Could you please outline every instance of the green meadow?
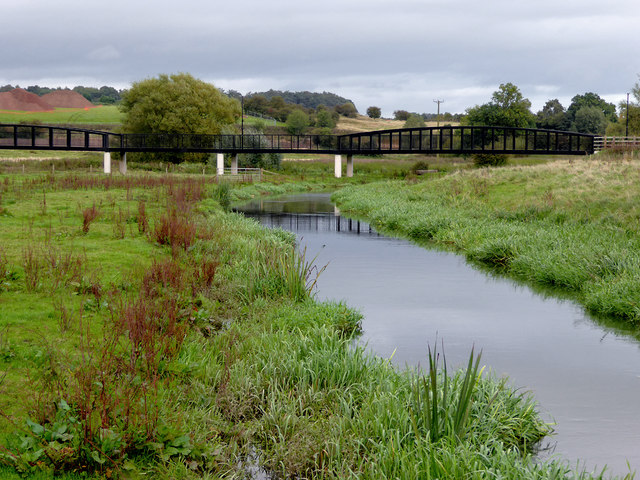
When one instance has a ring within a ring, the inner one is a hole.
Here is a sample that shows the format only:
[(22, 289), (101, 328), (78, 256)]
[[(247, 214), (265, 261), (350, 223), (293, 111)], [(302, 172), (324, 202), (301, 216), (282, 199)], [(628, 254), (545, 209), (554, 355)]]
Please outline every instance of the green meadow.
[(53, 111), (49, 112), (28, 112), (0, 110), (0, 123), (12, 124), (38, 122), (46, 124), (120, 124), (124, 116), (116, 105), (102, 105), (95, 108), (91, 108), (87, 110), (78, 108), (57, 108)]
[[(243, 478), (259, 463), (275, 478), (369, 479), (392, 478), (601, 478), (574, 470), (560, 460), (540, 464), (534, 456), (539, 441), (553, 431), (538, 415), (535, 398), (483, 372), (481, 356), (470, 352), (468, 368), (447, 373), (433, 345), (424, 371), (400, 370), (352, 345), (359, 332), (361, 315), (347, 304), (314, 300), (312, 287), (318, 272), (297, 249), (291, 232), (264, 229), (254, 221), (228, 211), (230, 202), (266, 195), (340, 188), (346, 181), (333, 179), (331, 165), (291, 165), (271, 182), (241, 184), (217, 183), (215, 175), (201, 175), (201, 165), (178, 164), (170, 173), (131, 169), (127, 176), (98, 174), (99, 158), (25, 163), (3, 162), (0, 167), (0, 453), (2, 478), (219, 478)], [(409, 163), (392, 170), (372, 161), (335, 195), (340, 204), (395, 233), (457, 249), (486, 264), (514, 269), (517, 253), (533, 256), (515, 237), (530, 224), (556, 226), (532, 235), (540, 245), (563, 245), (585, 230), (588, 240), (573, 249), (576, 258), (592, 258), (607, 275), (620, 275), (619, 286), (634, 273), (634, 248), (617, 243), (605, 253), (599, 228), (617, 241), (635, 238), (633, 191), (625, 193), (640, 173), (634, 159), (586, 160), (490, 170), (463, 170), (429, 176), (411, 175)], [(553, 284), (566, 288), (583, 275), (576, 267)], [(550, 272), (556, 258), (531, 262), (537, 272)], [(598, 210), (592, 208), (594, 188), (603, 196)], [(614, 206), (625, 214), (607, 214)]]

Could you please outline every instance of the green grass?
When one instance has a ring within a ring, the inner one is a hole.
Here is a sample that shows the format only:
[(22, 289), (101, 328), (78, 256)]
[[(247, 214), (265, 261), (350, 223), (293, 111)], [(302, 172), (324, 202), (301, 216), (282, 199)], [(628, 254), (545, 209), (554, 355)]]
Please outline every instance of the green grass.
[[(94, 478), (220, 478), (243, 477), (242, 462), (250, 452), (257, 452), (263, 466), (281, 477), (337, 479), (422, 478), (571, 478), (575, 473), (563, 462), (537, 463), (532, 456), (536, 442), (551, 430), (538, 416), (535, 400), (502, 381), (482, 375), (477, 363), (448, 377), (433, 361), (431, 373), (403, 371), (353, 345), (353, 336), (359, 332), (360, 314), (342, 303), (314, 301), (309, 290), (315, 278), (306, 258), (296, 254), (293, 235), (280, 230), (266, 230), (254, 221), (223, 210), (216, 198), (238, 199), (254, 195), (274, 194), (336, 184), (321, 181), (227, 186), (224, 195), (210, 177), (181, 173), (169, 174), (131, 172), (129, 176), (88, 174), (84, 169), (62, 173), (0, 174), (0, 363), (5, 373), (0, 392), (0, 460), (32, 478), (50, 478), (54, 472), (72, 480), (77, 474)], [(438, 439), (417, 413), (427, 409), (443, 428)], [(101, 214), (83, 231), (83, 221), (94, 204)], [(71, 267), (79, 260), (79, 273)]]
[(112, 105), (108, 106), (105, 105), (93, 108), (87, 110), (75, 108), (57, 108), (51, 112), (27, 112), (0, 110), (0, 123), (14, 124), (19, 123), (40, 122), (44, 124), (118, 124), (122, 122), (124, 115), (116, 106)]

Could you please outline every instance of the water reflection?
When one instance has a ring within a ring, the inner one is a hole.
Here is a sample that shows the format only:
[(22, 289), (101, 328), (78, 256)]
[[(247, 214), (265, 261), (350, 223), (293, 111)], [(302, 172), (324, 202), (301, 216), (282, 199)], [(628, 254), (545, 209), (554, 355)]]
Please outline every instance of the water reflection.
[(332, 232), (361, 235), (380, 236), (368, 223), (346, 217), (341, 216), (339, 210), (329, 199), (329, 194), (305, 194), (302, 198), (298, 196), (288, 196), (277, 199), (266, 199), (261, 198), (243, 205), (239, 210), (246, 216), (257, 220), (262, 224), (271, 228), (280, 228), (296, 232)]
[(280, 228), (301, 233), (308, 232), (333, 232), (347, 234), (380, 236), (369, 224), (360, 221), (333, 215), (275, 214), (262, 215), (256, 214), (247, 214), (248, 217), (257, 219), (260, 223), (271, 228)]

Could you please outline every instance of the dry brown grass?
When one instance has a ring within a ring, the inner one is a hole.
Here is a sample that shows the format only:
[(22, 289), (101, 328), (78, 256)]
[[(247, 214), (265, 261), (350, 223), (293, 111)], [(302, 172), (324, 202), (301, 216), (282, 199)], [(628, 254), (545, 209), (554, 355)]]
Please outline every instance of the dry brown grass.
[(340, 117), (338, 124), (336, 128), (340, 130), (358, 132), (377, 130), (384, 130), (389, 129), (402, 128), (405, 122), (404, 121), (384, 119), (373, 119), (366, 116), (359, 115), (358, 117), (354, 118)]
[[(373, 119), (363, 115), (359, 115), (355, 118), (340, 117), (338, 124), (336, 128), (341, 131), (359, 132), (381, 130), (403, 128), (405, 122), (401, 120), (381, 119)], [(425, 122), (427, 127), (434, 127), (438, 124), (435, 122)], [(447, 122), (451, 125), (458, 125), (458, 123)]]

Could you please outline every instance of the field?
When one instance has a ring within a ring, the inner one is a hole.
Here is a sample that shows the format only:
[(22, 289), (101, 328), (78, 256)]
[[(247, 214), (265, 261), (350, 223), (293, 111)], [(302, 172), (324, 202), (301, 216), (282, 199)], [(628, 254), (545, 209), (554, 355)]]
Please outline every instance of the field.
[(324, 178), (244, 185), (216, 184), (215, 176), (132, 171), (126, 176), (89, 173), (85, 160), (67, 161), (54, 171), (41, 162), (30, 163), (25, 173), (9, 164), (0, 171), (0, 363), (4, 372), (0, 393), (0, 453), (2, 478), (50, 478), (54, 473), (65, 478), (239, 478), (258, 461), (276, 476), (302, 478), (564, 478), (573, 472), (561, 462), (537, 464), (532, 457), (537, 441), (551, 430), (537, 415), (535, 401), (526, 394), (512, 391), (503, 381), (482, 375), (472, 352), (468, 369), (444, 374), (434, 352), (427, 372), (398, 371), (387, 362), (351, 347), (351, 337), (358, 334), (360, 314), (342, 303), (316, 303), (310, 290), (317, 272), (295, 248), (293, 235), (280, 230), (268, 230), (225, 209), (233, 199), (334, 187), (343, 180)]
[(88, 110), (69, 108), (57, 108), (51, 112), (24, 112), (0, 110), (0, 123), (14, 124), (22, 122), (26, 123), (35, 122), (40, 122), (44, 124), (120, 124), (124, 116), (119, 110), (117, 106), (99, 106)]
[[(336, 128), (339, 130), (358, 132), (403, 128), (405, 121), (379, 118), (380, 119), (373, 119), (359, 114), (356, 118), (341, 117)], [(438, 122), (433, 121), (431, 122), (425, 122), (427, 127), (435, 127)], [(452, 125), (457, 125), (457, 123), (447, 122)], [(440, 122), (442, 126), (445, 122)]]

